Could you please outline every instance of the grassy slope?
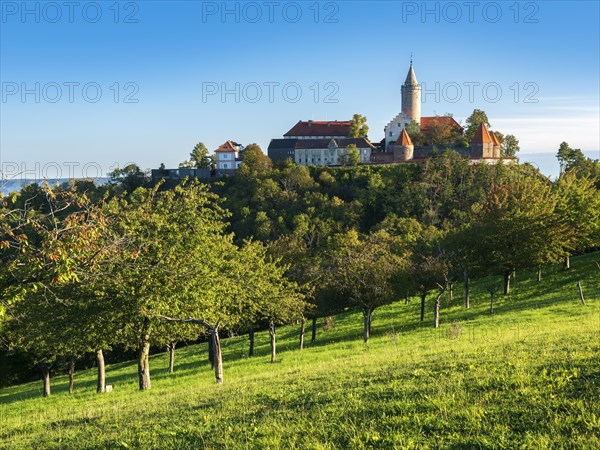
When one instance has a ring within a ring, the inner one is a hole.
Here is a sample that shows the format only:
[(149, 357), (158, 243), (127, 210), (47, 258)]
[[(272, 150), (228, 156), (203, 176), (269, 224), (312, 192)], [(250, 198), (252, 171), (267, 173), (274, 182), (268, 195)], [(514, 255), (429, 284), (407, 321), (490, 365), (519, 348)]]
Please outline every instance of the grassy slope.
[[(192, 346), (176, 352), (176, 374), (167, 374), (167, 354), (151, 357), (153, 390), (138, 392), (135, 363), (108, 365), (108, 382), (116, 385), (113, 393), (95, 395), (95, 371), (82, 372), (76, 375), (76, 393), (70, 397), (66, 394), (67, 380), (65, 376), (53, 379), (53, 396), (42, 399), (40, 382), (0, 390), (0, 447), (21, 448), (470, 448), (600, 448), (600, 272), (594, 262), (600, 260), (598, 253), (572, 259), (573, 269), (566, 274), (557, 267), (547, 270), (543, 283), (535, 282), (533, 273), (518, 274), (513, 294), (507, 298), (499, 296), (494, 316), (488, 314), (488, 295), (485, 289), (488, 279), (474, 283), (471, 310), (462, 309), (462, 289), (457, 289), (454, 304), (442, 303), (442, 329), (431, 329), (431, 304), (425, 325), (418, 322), (418, 302), (395, 304), (375, 311), (371, 343), (361, 343), (362, 319), (358, 312), (339, 315), (331, 332), (320, 331), (316, 345), (297, 351), (297, 327), (279, 328), (279, 363), (270, 365), (267, 333), (257, 334), (257, 357), (246, 358), (247, 344), (245, 337), (224, 340), (225, 386), (216, 386), (206, 358), (206, 346)], [(581, 279), (589, 304), (580, 305), (575, 283)]]

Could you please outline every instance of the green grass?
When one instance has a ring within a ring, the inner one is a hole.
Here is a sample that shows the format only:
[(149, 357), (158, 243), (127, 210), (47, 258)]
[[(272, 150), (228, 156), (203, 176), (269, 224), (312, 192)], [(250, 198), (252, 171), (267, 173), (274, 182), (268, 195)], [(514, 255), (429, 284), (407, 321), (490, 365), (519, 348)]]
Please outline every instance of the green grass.
[[(456, 287), (454, 303), (443, 300), (440, 330), (432, 329), (432, 306), (429, 302), (425, 324), (418, 322), (419, 301), (396, 303), (375, 312), (371, 342), (362, 344), (362, 316), (357, 312), (338, 315), (333, 329), (325, 333), (320, 327), (317, 342), (302, 351), (296, 350), (298, 327), (278, 328), (279, 363), (270, 364), (267, 333), (257, 333), (256, 357), (248, 359), (246, 337), (223, 339), (225, 384), (218, 387), (206, 358), (206, 345), (188, 347), (176, 352), (176, 374), (167, 374), (167, 354), (151, 357), (153, 389), (139, 393), (135, 362), (107, 366), (107, 382), (115, 386), (113, 393), (95, 395), (95, 370), (77, 373), (75, 395), (68, 396), (66, 376), (53, 378), (53, 396), (41, 398), (41, 381), (0, 390), (0, 448), (90, 448), (233, 449), (296, 448), (301, 449), (360, 448), (600, 448), (600, 272), (595, 264), (600, 253), (574, 258), (569, 273), (555, 267), (547, 270), (539, 284), (532, 273), (519, 273), (511, 296), (499, 296), (492, 317), (488, 312), (487, 279), (474, 283), (471, 310), (462, 308), (462, 288)], [(581, 279), (588, 305), (580, 304), (576, 285)]]

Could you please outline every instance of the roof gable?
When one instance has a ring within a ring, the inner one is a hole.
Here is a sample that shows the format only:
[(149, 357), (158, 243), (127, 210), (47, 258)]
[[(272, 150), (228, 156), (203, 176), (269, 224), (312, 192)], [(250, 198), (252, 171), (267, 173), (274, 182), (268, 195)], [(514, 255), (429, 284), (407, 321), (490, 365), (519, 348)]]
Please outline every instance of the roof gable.
[(492, 139), (488, 130), (484, 123), (481, 123), (481, 124), (478, 129), (473, 138), (472, 143), (479, 144), (489, 143), (493, 143)]

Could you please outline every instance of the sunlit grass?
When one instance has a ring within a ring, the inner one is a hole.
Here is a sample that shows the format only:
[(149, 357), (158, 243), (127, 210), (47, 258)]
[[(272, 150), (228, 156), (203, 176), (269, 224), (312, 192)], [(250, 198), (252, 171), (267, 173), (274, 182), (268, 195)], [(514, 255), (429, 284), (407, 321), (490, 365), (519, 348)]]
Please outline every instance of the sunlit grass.
[[(485, 288), (492, 280), (480, 280), (473, 285), (472, 307), (466, 311), (462, 305), (462, 288), (456, 285), (454, 302), (443, 301), (440, 330), (432, 329), (432, 305), (428, 303), (426, 322), (420, 324), (418, 301), (395, 303), (374, 312), (372, 340), (366, 345), (362, 343), (362, 316), (355, 312), (338, 315), (333, 329), (325, 333), (320, 327), (316, 344), (298, 351), (298, 326), (278, 328), (278, 363), (270, 364), (268, 333), (258, 333), (254, 358), (247, 358), (247, 337), (223, 339), (225, 385), (215, 386), (204, 344), (177, 350), (175, 374), (167, 374), (168, 357), (165, 353), (151, 357), (153, 390), (139, 393), (135, 362), (107, 366), (107, 382), (115, 386), (113, 393), (95, 395), (95, 371), (91, 370), (76, 374), (75, 395), (68, 396), (66, 376), (52, 379), (53, 396), (41, 398), (41, 381), (0, 390), (0, 445), (9, 448), (460, 448), (600, 448), (600, 271), (596, 266), (600, 253), (573, 258), (571, 271), (563, 272), (559, 266), (547, 270), (540, 284), (530, 272), (518, 274), (511, 296), (498, 296), (493, 316), (488, 313), (489, 297)], [(580, 304), (576, 282), (582, 281), (588, 305)]]

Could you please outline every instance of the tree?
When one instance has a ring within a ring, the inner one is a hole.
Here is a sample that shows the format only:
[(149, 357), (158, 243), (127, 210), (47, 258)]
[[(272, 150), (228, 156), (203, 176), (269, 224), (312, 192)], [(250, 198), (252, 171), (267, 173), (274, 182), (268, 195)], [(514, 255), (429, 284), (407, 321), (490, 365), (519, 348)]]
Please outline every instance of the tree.
[(362, 310), (364, 318), (363, 337), (364, 343), (368, 342), (371, 332), (372, 313), (377, 308), (395, 300), (397, 293), (395, 283), (402, 269), (406, 266), (407, 260), (406, 255), (401, 251), (397, 241), (386, 232), (382, 230), (371, 234), (362, 240), (356, 232), (351, 231), (344, 235), (337, 235), (337, 241), (329, 255), (330, 273), (330, 282), (350, 299), (352, 305), (358, 307)]
[(571, 251), (583, 251), (600, 245), (600, 192), (596, 187), (593, 179), (585, 177), (578, 178), (575, 170), (570, 170), (561, 175), (556, 182), (557, 201), (556, 206), (556, 214), (569, 232), (563, 238), (566, 243), (572, 242), (571, 248), (565, 247), (565, 269), (570, 269), (570, 259)]
[(367, 122), (367, 118), (359, 114), (355, 114), (350, 122), (350, 126), (348, 134), (348, 138), (356, 138), (367, 137), (369, 129)]
[(423, 139), (427, 144), (442, 147), (450, 146), (454, 143), (458, 136), (458, 131), (452, 121), (448, 121), (444, 120), (440, 117), (436, 117), (431, 120), (428, 126), (423, 133)]
[(414, 145), (417, 146), (423, 145), (423, 136), (421, 132), (420, 124), (413, 120), (408, 124), (407, 124), (405, 128)]
[(190, 169), (195, 168), (195, 164), (193, 161), (189, 160), (186, 160), (178, 164), (178, 166), (179, 169)]
[(489, 128), (491, 128), (488, 118), (486, 114), (483, 110), (475, 109), (471, 115), (466, 119), (466, 125), (465, 136), (468, 142), (471, 142), (477, 130), (483, 122)]
[(137, 164), (130, 164), (121, 169), (118, 168), (109, 173), (110, 184), (119, 185), (123, 187), (125, 191), (132, 192), (137, 188), (145, 185), (148, 178), (146, 172), (142, 171)]
[(259, 145), (255, 144), (250, 144), (242, 151), (242, 163), (238, 172), (242, 175), (246, 175), (259, 174), (269, 172), (272, 168), (272, 162), (270, 158), (263, 153)]
[(548, 180), (544, 179), (533, 173), (528, 173), (524, 170), (518, 171), (515, 167), (506, 183), (493, 185), (484, 201), (473, 208), (473, 220), (465, 232), (473, 236), (477, 236), (477, 240), (472, 243), (479, 261), (476, 265), (491, 274), (504, 274), (504, 295), (510, 294), (510, 276), (513, 271), (531, 267), (538, 267), (547, 263), (556, 261), (571, 244), (565, 240), (568, 230), (555, 213), (557, 196)]
[[(189, 297), (190, 292), (184, 288), (191, 280), (202, 277), (209, 283), (219, 283), (218, 262), (231, 252), (231, 238), (225, 235), (223, 219), (227, 213), (219, 206), (216, 196), (208, 192), (205, 186), (195, 180), (166, 191), (159, 191), (160, 184), (150, 190), (140, 188), (127, 197), (115, 198), (107, 207), (116, 218), (111, 231), (113, 240), (116, 244), (111, 256), (105, 260), (102, 274), (106, 301), (115, 305), (115, 321), (122, 327), (119, 333), (125, 345), (139, 349), (138, 368), (139, 386), (141, 390), (150, 389), (149, 351), (152, 339), (160, 344), (163, 328), (157, 324), (156, 314), (172, 314), (180, 310), (179, 304)], [(171, 334), (169, 339), (176, 340)]]
[(361, 161), (359, 149), (353, 144), (351, 144), (346, 147), (346, 152), (348, 164), (352, 166), (357, 166), (359, 165)]
[(600, 188), (600, 162), (586, 157), (580, 149), (573, 149), (564, 141), (560, 146), (557, 155), (556, 155), (560, 165), (561, 174), (567, 171), (575, 171), (579, 177), (590, 177), (595, 178), (598, 188)]
[[(509, 135), (504, 136), (501, 142), (501, 156), (513, 158), (520, 151), (519, 142), (514, 135), (509, 134)], [(498, 134), (500, 133), (495, 133)]]
[(205, 145), (200, 141), (194, 148), (190, 154), (190, 159), (194, 164), (194, 168), (202, 168), (209, 169), (213, 168), (212, 161), (208, 150)]
[(47, 186), (35, 186), (11, 197), (12, 209), (6, 200), (0, 207), (0, 287), (9, 328), (12, 328), (12, 345), (32, 355), (42, 368), (45, 396), (50, 394), (50, 367), (62, 356), (78, 356), (87, 350), (86, 341), (81, 332), (83, 323), (78, 305), (69, 300), (74, 295), (71, 286), (80, 284), (105, 251), (99, 231), (106, 220), (100, 210), (90, 203), (85, 194), (76, 190), (64, 191), (59, 188), (53, 189)]

